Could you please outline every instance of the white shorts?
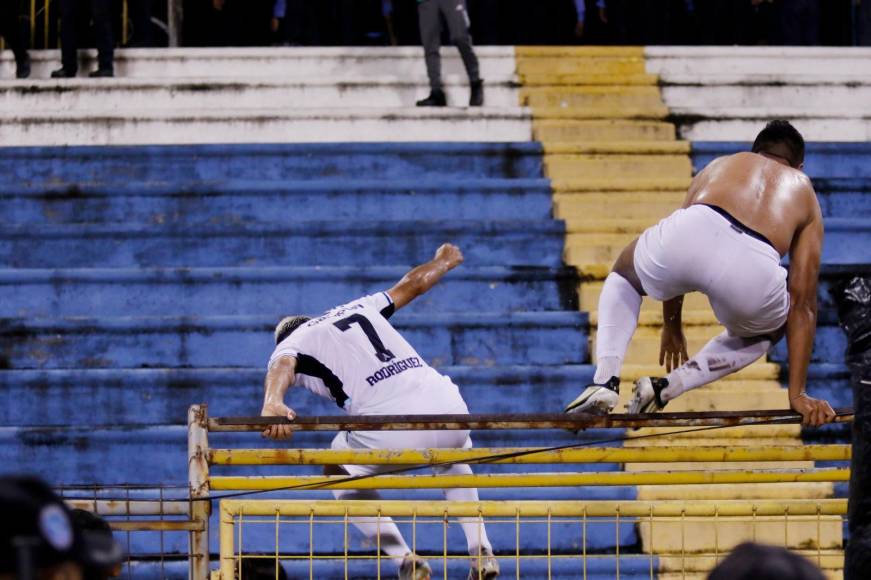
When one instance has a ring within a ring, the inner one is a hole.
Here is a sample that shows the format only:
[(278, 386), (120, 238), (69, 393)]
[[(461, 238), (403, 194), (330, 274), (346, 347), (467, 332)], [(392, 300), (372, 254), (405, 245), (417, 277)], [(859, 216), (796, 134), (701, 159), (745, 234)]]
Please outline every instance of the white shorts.
[(773, 246), (747, 233), (712, 208), (702, 205), (695, 205), (678, 210), (641, 234), (634, 252), (635, 271), (646, 293), (657, 300), (664, 301), (692, 291), (699, 291), (707, 295), (716, 317), (731, 334), (740, 337), (752, 337), (774, 333), (785, 325), (789, 309), (789, 299), (786, 270), (780, 265), (780, 256)]
[[(332, 441), (331, 449), (417, 449), (440, 448), (472, 448), (472, 442), (468, 430), (441, 430), (437, 431), (351, 431), (339, 432)], [(400, 403), (396, 409), (382, 408), (376, 413), (362, 413), (368, 415), (388, 414), (407, 415), (434, 414), (468, 414), (468, 408), (455, 385), (448, 379), (411, 391), (414, 397), (396, 401)], [(352, 476), (373, 474), (396, 467), (384, 465), (343, 465), (344, 469)]]
[[(417, 449), (440, 448), (472, 448), (472, 442), (468, 430), (442, 430), (438, 431), (349, 431), (339, 432), (332, 441), (331, 449)], [(388, 469), (395, 469), (396, 465), (344, 465), (342, 466), (349, 475), (356, 476), (375, 474)]]

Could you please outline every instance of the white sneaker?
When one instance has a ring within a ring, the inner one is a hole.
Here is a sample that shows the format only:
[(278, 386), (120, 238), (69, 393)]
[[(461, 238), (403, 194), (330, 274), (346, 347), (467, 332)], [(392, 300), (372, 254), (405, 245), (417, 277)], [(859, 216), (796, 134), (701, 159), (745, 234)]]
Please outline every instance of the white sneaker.
[(410, 552), (404, 556), (402, 563), (400, 566), (398, 576), (399, 580), (430, 580), (432, 571), (427, 561), (415, 554)]
[(668, 379), (652, 377), (642, 377), (635, 381), (633, 392), (633, 396), (630, 402), (626, 405), (626, 409), (629, 414), (650, 413), (656, 413), (663, 409), (667, 403), (662, 402), (660, 395), (661, 391), (668, 386)]
[(472, 561), (471, 566), (467, 580), (491, 580), (497, 578), (500, 573), (500, 568), (498, 562), (494, 556), (490, 553), (484, 552), (480, 558), (476, 555), (472, 555)]
[(607, 383), (603, 385), (595, 384), (590, 385), (574, 400), (565, 407), (564, 412), (569, 414), (584, 413), (596, 415), (606, 415), (611, 412), (616, 405), (619, 397), (619, 378), (615, 377), (611, 377)]

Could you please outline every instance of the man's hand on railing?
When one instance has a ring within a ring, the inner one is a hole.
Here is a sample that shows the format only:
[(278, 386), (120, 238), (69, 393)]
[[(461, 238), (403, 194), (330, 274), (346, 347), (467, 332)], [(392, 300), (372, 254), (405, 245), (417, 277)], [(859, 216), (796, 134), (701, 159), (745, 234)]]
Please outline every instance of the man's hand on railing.
[[(283, 403), (274, 402), (264, 404), (261, 413), (261, 417), (284, 417), (291, 421), (295, 419), (297, 413)], [(289, 425), (270, 425), (262, 434), (263, 437), (275, 440), (287, 440), (291, 438), (293, 433)]]

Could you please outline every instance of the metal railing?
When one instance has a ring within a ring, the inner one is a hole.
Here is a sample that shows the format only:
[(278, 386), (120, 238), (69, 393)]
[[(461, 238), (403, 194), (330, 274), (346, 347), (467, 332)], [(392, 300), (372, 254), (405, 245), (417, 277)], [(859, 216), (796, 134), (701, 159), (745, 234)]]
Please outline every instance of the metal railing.
[[(544, 566), (544, 574), (574, 558), (585, 572), (589, 563), (606, 562), (619, 577), (619, 567), (648, 562), (651, 578), (660, 571), (705, 571), (735, 544), (735, 538), (751, 539), (781, 528), (785, 546), (801, 547), (822, 566), (835, 567), (846, 499), (781, 501), (760, 500), (659, 502), (567, 502), (561, 501), (452, 503), (448, 502), (393, 501), (363, 502), (230, 499), (217, 491), (231, 490), (244, 493), (296, 490), (477, 487), (600, 486), (604, 485), (777, 483), (846, 481), (850, 476), (847, 468), (728, 469), (731, 462), (848, 461), (851, 451), (848, 445), (769, 446), (761, 448), (726, 446), (661, 447), (587, 447), (583, 442), (551, 448), (359, 450), (209, 448), (209, 432), (260, 432), (268, 425), (288, 422), (278, 418), (209, 418), (206, 405), (194, 405), (189, 411), (189, 475), (193, 520), (208, 521), (211, 501), (220, 500), (220, 579), (229, 580), (247, 558), (303, 567), (294, 571), (314, 579), (329, 564), (349, 578), (349, 567), (372, 565), (366, 574), (380, 574), (384, 557), (379, 552), (355, 553), (348, 544), (348, 517), (394, 517), (412, 526), (412, 538), (419, 537), (416, 526), (447, 526), (452, 519), (478, 516), (494, 526), (515, 525), (517, 534), (513, 550), (500, 546), (498, 556), (517, 576), (531, 565)], [(800, 418), (787, 410), (708, 413), (667, 413), (652, 415), (568, 416), (560, 414), (532, 415), (381, 416), (298, 417), (289, 427), (296, 431), (448, 429), (521, 429), (654, 428), (626, 439), (656, 437), (674, 433), (798, 423)], [(418, 468), (457, 462), (470, 464), (723, 463), (725, 470), (705, 468), (674, 471), (613, 471), (570, 473), (491, 473), (466, 476), (408, 475)], [(334, 476), (214, 476), (209, 467), (341, 465), (345, 464), (392, 466), (387, 473), (365, 478)], [(559, 518), (559, 526), (614, 526), (614, 550), (592, 550), (582, 540), (575, 552), (551, 545), (551, 529)], [(322, 552), (312, 541), (306, 550), (283, 553), (281, 549), (282, 528), (304, 525), (308, 534), (331, 527), (344, 546), (340, 552)], [(199, 556), (192, 565), (193, 578), (200, 580), (209, 576), (207, 528), (192, 535), (191, 551)], [(713, 523), (712, 551), (687, 547), (698, 533), (691, 528), (697, 522)], [(470, 556), (450, 552), (442, 529), (443, 543), (434, 553), (445, 570)], [(248, 546), (245, 526), (255, 529), (271, 526), (271, 546)], [(542, 524), (549, 530), (538, 544), (521, 542), (520, 528)], [(644, 550), (620, 542), (621, 525), (632, 525), (644, 539)], [(841, 409), (837, 421), (852, 421), (852, 411)], [(663, 542), (663, 531), (670, 540), (663, 553), (654, 553)]]
[[(277, 578), (280, 564), (294, 566), (294, 577), (318, 578), (326, 566), (340, 577), (392, 574), (385, 566), (387, 558), (378, 553), (358, 553), (348, 542), (351, 518), (393, 519), (396, 523), (411, 527), (412, 551), (428, 539), (428, 559), (442, 569), (446, 579), (450, 568), (467, 567), (477, 556), (449, 550), (447, 527), (458, 518), (481, 518), (489, 527), (506, 526), (513, 529), (514, 546), (500, 546), (497, 558), (503, 568), (503, 576), (521, 578), (521, 571), (534, 567), (536, 577), (551, 577), (558, 571), (564, 574), (568, 567), (580, 578), (586, 578), (595, 567), (601, 575), (603, 564), (614, 578), (621, 578), (621, 568), (632, 567), (631, 577), (639, 577), (639, 568), (645, 568), (648, 578), (656, 578), (661, 571), (688, 573), (705, 571), (721, 560), (735, 544), (734, 539), (717, 537), (717, 520), (732, 525), (742, 523), (751, 527), (751, 538), (759, 526), (780, 525), (783, 529), (783, 546), (805, 545), (802, 553), (822, 567), (835, 567), (839, 563), (823, 537), (823, 528), (846, 513), (846, 499), (775, 501), (616, 502), (612, 501), (510, 501), (467, 503), (404, 501), (355, 501), (221, 500), (219, 509), (220, 561), (218, 579), (244, 578), (242, 565), (245, 560), (273, 563)], [(671, 536), (679, 535), (681, 547), (668, 554), (638, 553), (632, 545), (621, 545), (621, 525), (637, 527), (653, 540), (667, 525)], [(701, 518), (713, 520), (714, 538), (710, 551), (687, 550), (689, 529)], [(259, 534), (274, 539), (271, 549), (245, 553), (245, 541), (258, 528), (269, 533)], [(324, 537), (324, 528), (332, 528), (333, 535), (342, 539), (342, 551), (332, 553), (319, 548), (314, 536)], [(612, 547), (594, 549), (588, 544), (595, 526), (602, 535), (615, 538)], [(790, 538), (790, 531), (798, 521), (818, 530), (815, 537)], [(281, 552), (282, 538), (302, 538), (306, 548), (296, 553)], [(530, 539), (527, 529), (534, 526), (545, 529)]]

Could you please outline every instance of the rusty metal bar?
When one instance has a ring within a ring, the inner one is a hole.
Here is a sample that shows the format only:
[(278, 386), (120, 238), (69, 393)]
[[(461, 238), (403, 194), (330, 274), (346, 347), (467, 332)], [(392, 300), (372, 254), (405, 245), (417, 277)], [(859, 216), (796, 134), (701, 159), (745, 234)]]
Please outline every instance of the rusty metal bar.
[[(210, 492), (208, 457), (207, 404), (190, 406), (188, 413), (188, 459), (190, 496), (193, 500), (208, 497)], [(201, 524), (200, 528), (192, 531), (190, 538), (190, 553), (200, 556), (190, 562), (190, 575), (193, 580), (206, 580), (209, 576), (209, 544), (208, 523), (211, 512), (211, 501), (192, 501), (190, 509), (191, 518)]]
[[(762, 410), (756, 411), (700, 412), (641, 414), (613, 414), (604, 416), (582, 415), (569, 415), (561, 413), (539, 414), (438, 415), (321, 416), (315, 417), (298, 417), (292, 422), (280, 417), (217, 417), (208, 419), (208, 430), (216, 432), (233, 432), (260, 431), (272, 424), (289, 424), (292, 431), (392, 430), (453, 430), (554, 429), (577, 430), (590, 428), (699, 427), (728, 427), (750, 425), (762, 423), (797, 424), (801, 422), (801, 416), (790, 410)], [(853, 422), (853, 408), (836, 409), (838, 415), (836, 422)]]
[(224, 500), (220, 501), (221, 523), (233, 524), (232, 517), (243, 514), (247, 517), (258, 516), (272, 519), (277, 514), (289, 517), (335, 517), (374, 517), (378, 515), (385, 517), (481, 517), (520, 518), (566, 517), (613, 517), (619, 509), (620, 517), (657, 518), (694, 517), (725, 517), (780, 516), (788, 512), (791, 516), (846, 515), (847, 499), (794, 500), (706, 500), (684, 501), (676, 500), (654, 501), (588, 501), (566, 500), (538, 501), (534, 500), (465, 502), (405, 500)]
[(190, 502), (185, 500), (165, 500), (161, 502), (154, 500), (134, 500), (127, 502), (111, 500), (89, 499), (67, 499), (66, 503), (72, 508), (86, 510), (100, 515), (109, 516), (132, 515), (140, 516), (147, 515), (189, 515)]
[(377, 465), (412, 465), (482, 461), (497, 464), (535, 464), (622, 463), (699, 462), (818, 461), (848, 461), (850, 457), (850, 445), (793, 445), (756, 448), (730, 446), (650, 447), (593, 447), (564, 449), (534, 448), (417, 449), (359, 449), (343, 450), (319, 449), (210, 449), (208, 462), (212, 465), (335, 465), (354, 464)]
[(120, 531), (175, 531), (202, 532), (206, 526), (205, 522), (192, 520), (186, 521), (160, 520), (137, 520), (111, 521), (107, 522), (113, 530)]
[(344, 476), (221, 476), (211, 478), (211, 489), (216, 490), (263, 490), (360, 489), (408, 489), (528, 487), (625, 486), (648, 485), (697, 485), (755, 483), (844, 482), (849, 480), (850, 469), (827, 468), (813, 469), (694, 471), (583, 472), (575, 473), (563, 472), (559, 473), (443, 475), (394, 475), (388, 474), (355, 479)]

